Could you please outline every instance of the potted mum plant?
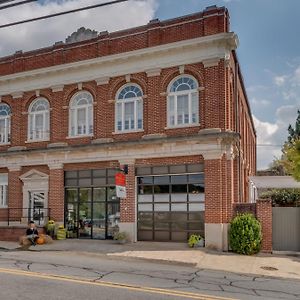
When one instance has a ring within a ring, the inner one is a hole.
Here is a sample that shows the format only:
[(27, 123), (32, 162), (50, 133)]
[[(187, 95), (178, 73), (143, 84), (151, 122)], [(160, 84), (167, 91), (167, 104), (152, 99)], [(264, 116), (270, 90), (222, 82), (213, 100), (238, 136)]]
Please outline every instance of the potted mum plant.
[(189, 238), (188, 243), (189, 247), (193, 248), (194, 247), (204, 247), (204, 239), (201, 235), (197, 234), (192, 234)]
[(126, 232), (122, 231), (118, 232), (114, 235), (114, 240), (115, 240), (120, 244), (125, 244), (128, 240), (128, 234)]

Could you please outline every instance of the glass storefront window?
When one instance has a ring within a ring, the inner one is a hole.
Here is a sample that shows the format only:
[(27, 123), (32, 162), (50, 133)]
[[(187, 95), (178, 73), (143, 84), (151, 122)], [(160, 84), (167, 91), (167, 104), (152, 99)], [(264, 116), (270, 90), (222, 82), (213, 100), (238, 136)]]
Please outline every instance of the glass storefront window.
[[(116, 197), (116, 193), (114, 179), (115, 169), (101, 169), (97, 170), (91, 170), (69, 171), (65, 172), (66, 197), (65, 199), (66, 203), (65, 220), (69, 238), (70, 237), (75, 237), (101, 239), (112, 238), (120, 219), (120, 199)], [(70, 183), (72, 183), (72, 188), (68, 188)], [(110, 187), (108, 182), (112, 182)]]

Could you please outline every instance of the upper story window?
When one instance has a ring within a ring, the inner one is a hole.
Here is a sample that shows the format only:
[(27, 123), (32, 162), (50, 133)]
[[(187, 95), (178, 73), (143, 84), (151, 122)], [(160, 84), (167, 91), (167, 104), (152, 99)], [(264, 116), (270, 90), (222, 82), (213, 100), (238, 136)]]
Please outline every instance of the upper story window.
[(141, 89), (138, 85), (134, 84), (129, 84), (122, 87), (117, 94), (116, 105), (116, 131), (120, 132), (121, 131), (130, 131), (141, 130), (143, 127), (143, 105), (142, 98), (143, 94)]
[(10, 142), (11, 118), (11, 111), (10, 107), (6, 104), (2, 103), (4, 104), (0, 104), (0, 144), (6, 144)]
[(195, 78), (191, 76), (187, 75), (181, 75), (173, 80), (169, 85), (168, 92), (168, 127), (185, 126), (185, 125), (198, 124), (199, 122), (199, 99), (198, 84)]
[(6, 208), (8, 205), (8, 174), (0, 174), (0, 208)]
[(80, 91), (73, 96), (70, 102), (69, 115), (69, 136), (78, 136), (93, 135), (93, 96), (89, 92), (85, 91)]
[(29, 108), (28, 125), (28, 140), (33, 141), (44, 140), (48, 140), (49, 138), (49, 109), (50, 111), (49, 102), (44, 98), (40, 97), (38, 98), (32, 102)]

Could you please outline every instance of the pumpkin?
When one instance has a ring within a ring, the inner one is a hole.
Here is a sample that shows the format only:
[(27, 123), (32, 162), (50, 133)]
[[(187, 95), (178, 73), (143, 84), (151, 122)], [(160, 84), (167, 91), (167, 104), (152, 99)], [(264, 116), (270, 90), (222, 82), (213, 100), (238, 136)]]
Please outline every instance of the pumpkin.
[(43, 238), (42, 236), (38, 238), (36, 242), (37, 244), (41, 245), (45, 243), (45, 241), (44, 236)]

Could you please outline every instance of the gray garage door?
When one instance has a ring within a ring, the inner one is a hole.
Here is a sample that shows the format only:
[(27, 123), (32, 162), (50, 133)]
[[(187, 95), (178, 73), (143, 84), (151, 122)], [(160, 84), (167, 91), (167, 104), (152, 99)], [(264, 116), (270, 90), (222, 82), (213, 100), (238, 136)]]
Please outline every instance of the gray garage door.
[(300, 251), (300, 207), (273, 207), (272, 211), (273, 217), (273, 226), (272, 230), (273, 244), (273, 250), (282, 251)]
[(152, 175), (138, 176), (137, 181), (138, 191), (137, 189), (138, 219), (138, 240), (173, 241), (181, 241), (186, 242), (190, 234), (194, 233), (198, 233), (204, 236), (204, 172), (197, 173), (184, 173), (176, 174)]

